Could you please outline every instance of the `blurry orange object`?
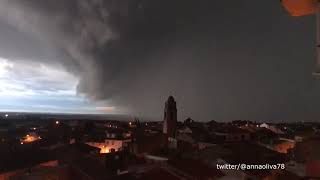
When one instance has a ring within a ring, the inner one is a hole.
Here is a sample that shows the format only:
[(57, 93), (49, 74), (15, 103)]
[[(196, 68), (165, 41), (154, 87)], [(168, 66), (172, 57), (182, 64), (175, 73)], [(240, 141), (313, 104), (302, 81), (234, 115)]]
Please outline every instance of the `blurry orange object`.
[(282, 0), (282, 3), (285, 8), (291, 16), (302, 16), (314, 14), (317, 12), (319, 0)]

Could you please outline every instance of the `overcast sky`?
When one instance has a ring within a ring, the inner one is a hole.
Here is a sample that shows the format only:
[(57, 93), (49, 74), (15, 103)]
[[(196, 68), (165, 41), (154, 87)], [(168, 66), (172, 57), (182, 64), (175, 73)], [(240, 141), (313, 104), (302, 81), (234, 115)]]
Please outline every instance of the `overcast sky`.
[(314, 80), (311, 75), (315, 57), (315, 25), (313, 16), (299, 17), (290, 17), (282, 7), (279, 1), (261, 1), (243, 0), (239, 1), (193, 0), (182, 1), (174, 0), (59, 0), (0, 0), (0, 111), (33, 111), (99, 113), (121, 113), (135, 115), (155, 120), (162, 120), (164, 101), (171, 95), (175, 96), (178, 106), (179, 121), (189, 117), (200, 121), (246, 119), (261, 121), (271, 120), (276, 121), (319, 120), (320, 92), (319, 81)]

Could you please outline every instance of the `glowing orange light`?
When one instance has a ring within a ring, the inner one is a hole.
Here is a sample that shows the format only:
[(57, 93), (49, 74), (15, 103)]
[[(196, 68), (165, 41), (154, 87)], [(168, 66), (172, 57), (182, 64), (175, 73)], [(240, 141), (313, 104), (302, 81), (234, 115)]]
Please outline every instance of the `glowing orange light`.
[(100, 151), (101, 154), (109, 153), (109, 148), (105, 146), (100, 147), (101, 150)]
[(317, 0), (282, 0), (282, 3), (283, 5), (290, 15), (295, 16), (301, 16), (313, 14), (317, 12)]
[(20, 140), (21, 142), (21, 144), (28, 143), (30, 143), (41, 139), (41, 137), (36, 135), (37, 134), (32, 134), (30, 135), (28, 134)]

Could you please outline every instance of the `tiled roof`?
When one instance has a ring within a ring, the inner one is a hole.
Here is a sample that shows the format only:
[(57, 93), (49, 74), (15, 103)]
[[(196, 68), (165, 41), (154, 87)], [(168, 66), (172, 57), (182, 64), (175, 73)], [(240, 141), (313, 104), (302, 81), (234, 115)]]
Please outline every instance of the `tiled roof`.
[(141, 180), (180, 180), (180, 178), (169, 172), (163, 168), (157, 167), (159, 168), (154, 168), (140, 175), (138, 179)]
[(3, 150), (0, 154), (0, 172), (6, 172), (20, 169), (27, 168), (37, 165), (37, 164), (45, 162), (56, 159), (53, 153), (53, 152), (36, 148), (30, 148), (19, 148), (14, 150), (12, 149), (8, 149), (5, 153)]
[[(259, 145), (251, 143), (231, 143), (233, 144), (228, 144), (224, 145), (224, 148), (230, 149), (232, 153), (226, 155), (222, 157), (227, 163), (234, 164), (251, 164), (255, 165), (262, 164), (272, 164), (283, 163), (287, 161), (287, 160), (286, 156), (282, 154)], [(244, 172), (253, 175), (260, 178), (265, 177), (271, 174), (271, 171), (267, 170), (248, 170)]]
[(261, 164), (270, 163), (270, 164), (286, 162), (286, 156), (282, 154), (259, 145), (252, 143), (231, 143), (229, 144), (225, 144), (223, 147), (230, 150), (233, 153), (226, 155), (228, 156), (223, 157), (227, 162), (234, 163), (239, 164), (237, 163), (256, 164)]
[(310, 160), (320, 160), (320, 139), (307, 139), (302, 142), (298, 142), (295, 147), (294, 150), (295, 157), (297, 161), (302, 162)]
[(167, 136), (164, 134), (160, 133), (155, 135), (149, 136), (142, 136), (138, 137), (136, 143), (138, 147), (138, 151), (141, 153), (149, 153), (157, 150), (165, 145), (167, 141)]
[(103, 180), (108, 178), (109, 177), (106, 170), (106, 167), (98, 161), (90, 157), (78, 156), (78, 157), (73, 159), (72, 162), (70, 162), (71, 167), (73, 168), (84, 177), (86, 176), (96, 180)]
[(225, 175), (220, 171), (215, 168), (212, 168), (206, 165), (200, 161), (199, 160), (187, 159), (172, 159), (174, 160), (169, 160), (169, 164), (175, 168), (194, 178), (204, 179), (208, 178), (221, 177)]
[(80, 152), (85, 153), (89, 153), (93, 151), (100, 151), (100, 149), (83, 143), (75, 143), (68, 146), (71, 148), (73, 148), (79, 151)]

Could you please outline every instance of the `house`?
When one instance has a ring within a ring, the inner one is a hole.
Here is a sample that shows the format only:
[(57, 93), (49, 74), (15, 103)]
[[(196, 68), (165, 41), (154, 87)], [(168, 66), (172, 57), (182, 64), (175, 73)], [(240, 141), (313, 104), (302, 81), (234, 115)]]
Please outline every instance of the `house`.
[(279, 137), (279, 135), (278, 135), (272, 131), (266, 128), (258, 128), (253, 132), (252, 133), (252, 139), (257, 142), (259, 143), (266, 144), (272, 144), (273, 142), (274, 141), (278, 139)]
[(251, 132), (247, 130), (243, 129), (240, 128), (233, 125), (227, 124), (225, 124), (219, 127), (214, 130), (214, 134), (217, 136), (223, 137), (224, 141), (229, 142), (235, 142), (250, 141), (252, 138)]
[(264, 128), (269, 129), (270, 127), (271, 126), (266, 123), (262, 123), (262, 125), (261, 123), (259, 127), (262, 128)]
[(182, 154), (184, 158), (185, 157), (199, 160), (212, 167), (216, 167), (217, 162), (220, 158), (232, 153), (229, 149), (224, 148), (223, 145), (214, 145), (209, 147), (195, 151), (196, 150), (186, 152)]
[(120, 151), (128, 147), (131, 142), (131, 134), (123, 130), (119, 129), (108, 129), (104, 132), (100, 132), (100, 134), (96, 133), (91, 134), (87, 140), (84, 142), (87, 144), (101, 149), (100, 153), (110, 153), (113, 148), (116, 151)]
[(280, 153), (284, 153), (286, 154), (290, 152), (295, 146), (295, 141), (284, 139), (280, 139), (278, 140), (273, 142), (273, 149), (278, 152)]
[(68, 147), (68, 149), (72, 149), (79, 152), (86, 154), (98, 154), (100, 151), (100, 149), (96, 147), (92, 146), (82, 143), (75, 143), (68, 145), (67, 149)]
[(192, 134), (192, 130), (187, 126), (183, 126), (183, 127), (178, 129), (178, 133), (181, 134)]
[(100, 156), (100, 149), (95, 147), (90, 146), (86, 144), (80, 143), (74, 143), (61, 148), (57, 151), (57, 155), (59, 158), (59, 163), (69, 167), (69, 172), (72, 178), (70, 179), (86, 180), (90, 179), (94, 179), (101, 180), (109, 178), (112, 175), (108, 173), (104, 160), (104, 156)]
[[(255, 143), (245, 142), (240, 142), (236, 143), (230, 143), (223, 145), (223, 148), (225, 148), (232, 152), (231, 153), (226, 154), (221, 157), (221, 159), (225, 162), (229, 164), (243, 164), (241, 163), (248, 164), (272, 164), (285, 163), (289, 160), (288, 159), (285, 155), (256, 144)], [(268, 170), (245, 170), (247, 171), (243, 171), (246, 175), (247, 178), (256, 179), (261, 179), (266, 178), (272, 175), (272, 171)]]
[(123, 151), (119, 151), (117, 152), (113, 150), (110, 153), (106, 154), (105, 155), (105, 163), (106, 169), (110, 175), (119, 175), (128, 173), (128, 165), (129, 161), (127, 152)]
[(306, 172), (306, 176), (310, 178), (320, 178), (320, 138), (318, 137), (314, 137), (305, 140), (301, 142), (297, 142), (295, 148), (293, 149), (294, 159), (295, 160), (299, 163), (301, 163), (305, 164)]
[(277, 134), (285, 134), (282, 130), (274, 125), (270, 125), (265, 123), (262, 123), (262, 125), (261, 123), (259, 127), (261, 128), (265, 128), (268, 129)]
[(197, 147), (197, 149), (203, 149), (212, 146), (217, 143), (221, 142), (219, 137), (213, 134), (210, 134), (204, 123), (195, 122), (194, 120), (189, 119), (185, 120), (188, 122), (187, 125), (182, 126), (178, 131), (176, 139), (177, 141), (177, 148), (175, 149), (179, 149), (179, 143), (180, 145), (184, 145), (188, 143), (190, 147)]
[(129, 148), (131, 152), (137, 155), (142, 155), (146, 153), (150, 153), (158, 151), (164, 148), (167, 148), (168, 142), (168, 136), (165, 134), (159, 133), (157, 134), (140, 134), (136, 136), (134, 141), (132, 143)]

